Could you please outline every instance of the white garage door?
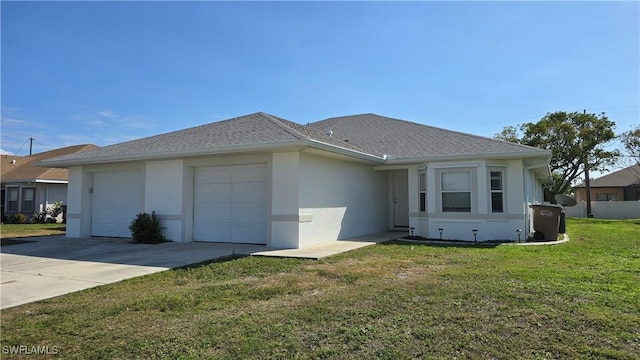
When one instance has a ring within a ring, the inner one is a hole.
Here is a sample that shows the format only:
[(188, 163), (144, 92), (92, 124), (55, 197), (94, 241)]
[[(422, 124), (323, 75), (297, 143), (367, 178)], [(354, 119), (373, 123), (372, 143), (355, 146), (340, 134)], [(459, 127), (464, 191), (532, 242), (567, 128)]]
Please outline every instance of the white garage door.
[(198, 241), (227, 242), (265, 244), (267, 231), (267, 173), (265, 164), (254, 164), (250, 165), (222, 166), (196, 168), (194, 175), (194, 217), (193, 240)]
[(95, 173), (93, 179), (92, 224), (92, 236), (131, 237), (129, 225), (136, 215), (143, 212), (144, 192), (144, 178), (141, 170), (129, 170), (125, 171), (101, 172)]

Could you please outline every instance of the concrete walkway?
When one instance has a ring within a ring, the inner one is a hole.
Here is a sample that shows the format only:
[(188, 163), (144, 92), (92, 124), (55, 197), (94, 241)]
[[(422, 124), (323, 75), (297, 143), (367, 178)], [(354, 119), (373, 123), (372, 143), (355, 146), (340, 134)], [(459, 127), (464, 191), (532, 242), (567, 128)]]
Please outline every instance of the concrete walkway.
[(300, 249), (274, 250), (268, 250), (255, 252), (250, 255), (254, 256), (285, 257), (292, 258), (321, 259), (330, 256), (387, 241), (397, 239), (406, 235), (406, 232), (392, 231), (388, 231), (345, 240), (340, 240), (314, 245)]
[(130, 239), (114, 238), (67, 238), (63, 236), (52, 236), (25, 238), (17, 239), (25, 243), (2, 246), (0, 257), (0, 309), (16, 306), (126, 279), (228, 257), (254, 255), (258, 256), (287, 257), (318, 259), (400, 237), (404, 234), (400, 232), (386, 232), (343, 241), (338, 241), (312, 246), (304, 249), (284, 250), (274, 250), (261, 245), (195, 242), (183, 243), (171, 242), (154, 245), (130, 243)]

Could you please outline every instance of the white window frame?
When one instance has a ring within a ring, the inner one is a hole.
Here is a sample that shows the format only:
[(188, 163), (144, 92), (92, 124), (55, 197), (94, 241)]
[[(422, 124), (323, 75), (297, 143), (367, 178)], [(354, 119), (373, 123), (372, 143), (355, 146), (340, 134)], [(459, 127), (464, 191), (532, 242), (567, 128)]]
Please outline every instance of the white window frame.
[[(474, 198), (473, 194), (474, 184), (474, 178), (472, 170), (459, 168), (457, 169), (453, 168), (451, 169), (443, 169), (439, 171), (440, 203), (440, 211), (443, 213), (457, 213), (468, 214), (474, 212)], [(468, 211), (466, 210), (458, 211), (445, 208), (445, 194), (468, 194), (469, 200), (468, 198), (469, 204)], [(443, 182), (443, 177), (447, 174), (466, 174), (468, 177), (468, 188), (449, 189), (445, 189)]]
[[(497, 214), (505, 213), (505, 174), (503, 170), (489, 169), (489, 204), (491, 213)], [(500, 210), (498, 211), (494, 209), (494, 205), (493, 198), (494, 194), (500, 194), (501, 206)], [(500, 189), (494, 189), (493, 182), (494, 179), (493, 175), (494, 173), (499, 174), (500, 185)]]
[(426, 196), (427, 198), (426, 185), (426, 173), (424, 170), (420, 170), (418, 174), (419, 193), (419, 197), (418, 201), (419, 209), (420, 212), (427, 212), (427, 201)]

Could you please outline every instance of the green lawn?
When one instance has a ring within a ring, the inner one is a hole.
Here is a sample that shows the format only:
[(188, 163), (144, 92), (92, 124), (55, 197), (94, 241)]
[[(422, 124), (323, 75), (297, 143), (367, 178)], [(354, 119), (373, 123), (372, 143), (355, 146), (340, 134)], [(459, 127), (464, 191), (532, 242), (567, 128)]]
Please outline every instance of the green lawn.
[(64, 235), (66, 230), (66, 224), (58, 224), (55, 223), (51, 224), (0, 224), (0, 238), (5, 239), (23, 237), (55, 235)]
[(487, 359), (637, 359), (640, 353), (640, 221), (568, 220), (569, 243), (553, 246), (519, 246), (503, 245), (491, 248), (397, 244), (372, 246), (320, 261), (251, 257), (150, 275), (1, 311), (3, 360), (10, 346), (47, 346), (63, 358), (126, 359), (278, 358)]

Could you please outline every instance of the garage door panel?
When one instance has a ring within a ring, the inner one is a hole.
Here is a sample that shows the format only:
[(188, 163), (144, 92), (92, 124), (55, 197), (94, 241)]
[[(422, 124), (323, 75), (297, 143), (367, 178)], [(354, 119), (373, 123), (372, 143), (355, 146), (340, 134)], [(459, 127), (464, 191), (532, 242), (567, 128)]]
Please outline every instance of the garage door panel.
[[(232, 220), (232, 206), (231, 202), (226, 204), (213, 204), (207, 208), (202, 210), (208, 213), (210, 217), (210, 221), (215, 222), (225, 222), (230, 223)], [(204, 215), (205, 219), (208, 215)]]
[(142, 170), (123, 170), (108, 172), (98, 172), (93, 174), (92, 212), (91, 229), (91, 236), (132, 237), (128, 227), (137, 214), (143, 212), (144, 206), (144, 178)]
[(263, 222), (267, 215), (266, 210), (263, 203), (262, 206), (258, 206), (255, 204), (248, 204), (236, 203), (231, 206), (231, 212), (233, 219), (237, 222), (243, 222), (243, 219), (256, 219), (251, 222), (258, 223)]
[(195, 173), (194, 178), (196, 183), (204, 183), (208, 184), (213, 183), (232, 183), (232, 173), (230, 169), (226, 169), (221, 167), (208, 167), (206, 168), (198, 168)]
[(207, 197), (200, 199), (203, 202), (213, 203), (218, 202), (225, 202), (230, 203), (232, 198), (232, 186), (230, 183), (226, 184), (204, 184), (197, 186), (199, 193), (203, 194), (207, 194)]
[(266, 164), (253, 164), (251, 165), (236, 165), (201, 168), (196, 168), (194, 174), (194, 224), (193, 239), (197, 241), (215, 241), (266, 244), (267, 193)]
[(261, 182), (263, 183), (267, 181), (266, 174), (266, 166), (262, 164), (255, 164), (257, 165), (245, 166), (239, 166), (233, 170), (232, 180), (234, 183), (253, 182)]
[[(245, 224), (241, 223), (237, 223), (232, 225), (232, 233), (234, 238), (237, 242), (248, 243), (255, 243), (257, 239), (263, 239), (264, 235), (262, 230), (260, 226), (256, 226), (252, 223), (247, 223)], [(266, 227), (266, 224), (262, 224), (262, 225)]]
[(235, 202), (266, 202), (267, 196), (266, 186), (264, 186), (264, 183), (256, 183), (252, 182), (250, 183), (234, 183), (232, 187), (231, 195)]
[(228, 223), (223, 223), (212, 222), (205, 225), (199, 226), (194, 226), (194, 234), (200, 234), (200, 238), (193, 240), (200, 241), (227, 242), (230, 242), (231, 238), (231, 228)]

